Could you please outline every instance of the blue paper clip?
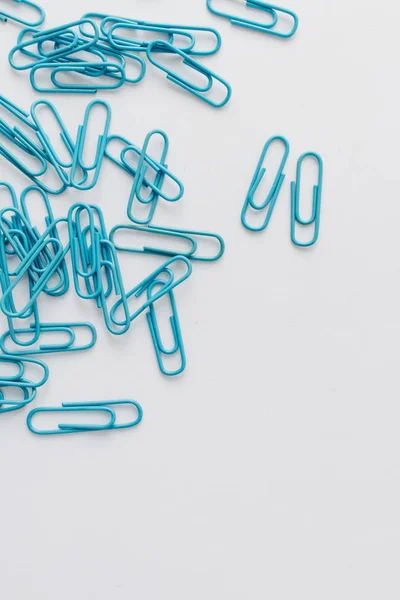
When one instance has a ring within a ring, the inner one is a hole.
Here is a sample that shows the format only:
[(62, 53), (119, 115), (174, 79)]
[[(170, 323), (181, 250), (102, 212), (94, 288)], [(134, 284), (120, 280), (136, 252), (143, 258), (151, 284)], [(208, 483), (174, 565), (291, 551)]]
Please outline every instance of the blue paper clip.
[[(40, 331), (40, 335), (44, 334), (61, 333), (66, 333), (68, 337), (67, 341), (58, 343), (48, 344), (41, 343), (37, 348), (25, 348), (20, 351), (13, 349), (8, 349), (6, 345), (7, 340), (11, 334), (7, 331), (0, 336), (0, 348), (4, 354), (11, 354), (15, 356), (40, 355), (45, 354), (68, 352), (84, 351), (93, 347), (97, 340), (97, 333), (95, 328), (91, 323), (87, 322), (80, 323), (75, 321), (74, 323), (40, 323), (39, 327)], [(75, 329), (88, 329), (91, 335), (90, 340), (84, 344), (75, 344), (76, 340)], [(17, 329), (16, 333), (22, 335), (30, 333), (33, 328)]]
[[(127, 50), (144, 51), (151, 42), (145, 42), (141, 40), (136, 41), (131, 38), (127, 38), (113, 34), (117, 29), (124, 29), (136, 31), (155, 32), (156, 36), (154, 43), (160, 41), (160, 34), (165, 34), (169, 36), (167, 41), (172, 44), (175, 35), (179, 35), (188, 39), (188, 46), (180, 48), (183, 52), (188, 53), (195, 46), (195, 38), (189, 33), (183, 30), (179, 30), (175, 28), (165, 28), (154, 26), (150, 24), (143, 25), (136, 22), (123, 22), (117, 22), (108, 29), (107, 34), (109, 42), (116, 50)], [(106, 19), (103, 23), (108, 20)]]
[(31, 7), (39, 13), (37, 21), (30, 22), (20, 18), (17, 15), (4, 12), (3, 10), (0, 10), (0, 21), (6, 22), (10, 20), (28, 27), (38, 27), (44, 23), (45, 17), (45, 11), (38, 5), (31, 2), (27, 0), (14, 0), (14, 3)]
[[(36, 387), (33, 386), (32, 382), (25, 380), (19, 380), (18, 382), (2, 380), (0, 382), (0, 414), (12, 412), (19, 410), (23, 408), (34, 400), (36, 396)], [(3, 389), (8, 388), (20, 389), (23, 395), (23, 400), (13, 400), (4, 398)]]
[[(232, 90), (229, 84), (223, 79), (210, 70), (205, 67), (184, 52), (166, 42), (156, 41), (148, 45), (146, 51), (148, 59), (152, 64), (167, 74), (167, 79), (214, 107), (218, 108), (224, 106), (230, 99)], [(198, 73), (202, 74), (206, 79), (204, 86), (199, 86), (183, 78), (175, 73), (170, 69), (154, 59), (152, 53), (157, 48), (162, 48), (165, 52), (180, 55), (183, 59), (183, 63), (191, 68)], [(214, 86), (216, 80), (226, 89), (226, 93), (223, 99), (218, 102), (206, 95)]]
[[(162, 341), (156, 317), (155, 304), (151, 302), (149, 310), (146, 315), (159, 367), (162, 373), (167, 376), (175, 376), (181, 374), (184, 370), (186, 366), (186, 358), (176, 304), (173, 292), (171, 289), (168, 293), (171, 305), (172, 315), (169, 320), (171, 325), (174, 341), (173, 347), (169, 349), (165, 347)], [(164, 363), (163, 356), (171, 356), (179, 352), (180, 360), (180, 366), (173, 370), (168, 370)], [(153, 288), (159, 286), (163, 287), (166, 283), (161, 280), (154, 280), (148, 288), (148, 297), (151, 301), (153, 294)]]
[[(132, 400), (118, 400), (120, 401), (96, 402), (63, 403), (61, 407), (51, 408), (38, 408), (34, 409), (28, 414), (27, 421), (27, 425), (31, 432), (40, 435), (68, 434), (77, 433), (123, 429), (135, 427), (141, 422), (143, 415), (143, 410), (139, 403)], [(87, 425), (65, 424), (59, 424), (57, 429), (51, 430), (39, 430), (32, 425), (33, 416), (38, 413), (60, 413), (81, 412), (85, 413), (89, 412), (106, 413), (110, 417), (109, 421), (104, 425)], [(117, 424), (116, 419), (115, 406), (124, 406), (128, 405), (133, 407), (137, 410), (137, 415), (135, 419), (127, 423)]]
[[(196, 40), (194, 37), (195, 44), (189, 49), (179, 48), (187, 54), (194, 56), (209, 56), (219, 52), (221, 45), (221, 37), (218, 31), (212, 28), (194, 26), (161, 24), (157, 23), (151, 23), (144, 21), (137, 20), (136, 23), (141, 26), (152, 26), (165, 31), (168, 33), (172, 30), (172, 40), (169, 42), (175, 46), (174, 29), (179, 35), (182, 30), (191, 34), (202, 33), (209, 33), (214, 36), (216, 41), (214, 46), (209, 50), (200, 50), (196, 49)], [(106, 21), (106, 18), (101, 25), (101, 30), (103, 30), (103, 25)]]
[(143, 417), (143, 410), (140, 404), (133, 400), (117, 400), (115, 401), (93, 402), (69, 403), (65, 406), (76, 407), (88, 407), (88, 408), (96, 406), (97, 407), (112, 407), (113, 409), (117, 406), (132, 406), (136, 411), (137, 415), (135, 419), (126, 423), (114, 423), (112, 429), (122, 429), (131, 428), (137, 426), (141, 421)]
[(98, 306), (102, 309), (105, 322), (107, 328), (113, 335), (120, 335), (126, 333), (130, 326), (130, 315), (128, 302), (124, 287), (123, 281), (115, 248), (111, 242), (104, 239), (100, 241), (100, 250), (106, 248), (106, 253), (110, 258), (100, 260), (99, 280), (102, 283), (101, 271), (105, 272), (106, 276), (109, 275), (109, 291), (120, 297), (120, 301), (123, 308), (125, 318), (123, 323), (116, 325), (112, 320), (110, 316), (110, 312), (107, 305), (107, 298), (110, 294), (104, 291), (103, 285), (101, 285), (98, 300)]
[[(61, 243), (57, 227), (57, 223), (53, 214), (50, 203), (46, 194), (42, 189), (35, 186), (31, 186), (22, 191), (20, 201), (22, 212), (31, 226), (32, 224), (27, 204), (28, 195), (32, 195), (32, 192), (38, 194), (43, 201), (47, 214), (45, 218), (45, 225), (51, 237), (55, 238)], [(60, 296), (66, 293), (69, 288), (69, 276), (65, 258), (60, 264), (56, 272), (60, 280), (59, 285), (49, 289), (47, 286), (44, 290), (44, 292), (53, 296)], [(43, 268), (45, 269), (53, 257), (51, 253), (46, 255), (47, 261)], [(40, 239), (40, 234), (38, 232), (37, 239)], [(35, 227), (33, 231), (37, 231)]]
[[(126, 294), (126, 299), (137, 298), (149, 287), (156, 278), (164, 273), (168, 275), (168, 280), (164, 282), (164, 286), (149, 299), (148, 299), (137, 309), (131, 312), (130, 319), (132, 322), (136, 318), (153, 303), (180, 284), (189, 277), (192, 271), (192, 266), (189, 260), (183, 256), (177, 256), (170, 259), (133, 288)], [(110, 317), (114, 324), (122, 326), (126, 322), (117, 320), (116, 314), (122, 305), (121, 299), (115, 303), (110, 312)], [(175, 279), (175, 275), (169, 268), (172, 263), (183, 262), (187, 270), (180, 276)]]
[[(298, 17), (294, 12), (274, 5), (256, 0), (245, 0), (245, 3), (248, 8), (255, 9), (268, 13), (272, 19), (271, 23), (265, 24), (258, 21), (254, 21), (234, 16), (215, 9), (212, 5), (212, 0), (207, 0), (207, 8), (215, 15), (229, 19), (232, 24), (283, 38), (288, 38), (294, 35), (298, 27)], [(275, 28), (278, 23), (280, 15), (285, 16), (290, 16), (293, 20), (293, 25), (291, 30), (286, 33), (278, 32)]]
[[(37, 128), (37, 135), (45, 150), (55, 166), (66, 168), (70, 168), (72, 165), (72, 157), (74, 150), (74, 143), (57, 109), (53, 104), (46, 100), (40, 100), (33, 103), (30, 110), (31, 117)], [(38, 107), (46, 107), (51, 113), (60, 129), (59, 135), (69, 156), (68, 160), (62, 159), (55, 149), (53, 144), (50, 139), (49, 135), (47, 134), (37, 113)], [(61, 174), (65, 177), (65, 173), (60, 169)], [(66, 178), (65, 183), (68, 183), (68, 178)]]
[(2, 95), (0, 95), (0, 106), (2, 107), (15, 117), (18, 119), (31, 129), (36, 130), (35, 124), (31, 121), (29, 117), (29, 113), (26, 112)]
[[(99, 90), (113, 90), (119, 88), (125, 83), (126, 77), (124, 67), (111, 62), (105, 63), (88, 62), (84, 63), (78, 62), (68, 64), (41, 63), (32, 67), (30, 73), (30, 81), (33, 88), (40, 93), (85, 93), (94, 94)], [(57, 73), (75, 72), (91, 78), (91, 82), (79, 84), (63, 83), (57, 79)], [(43, 69), (51, 69), (50, 79), (54, 87), (40, 87), (36, 82), (35, 76), (37, 71)], [(109, 76), (116, 80), (114, 84), (93, 84), (93, 77), (104, 76)], [(90, 68), (96, 68), (100, 70), (91, 74), (86, 71)], [(106, 69), (108, 72), (101, 72), (101, 69)]]
[(1, 375), (0, 378), (3, 381), (13, 381), (15, 382), (24, 381), (25, 370), (28, 364), (40, 367), (43, 371), (43, 375), (39, 382), (35, 383), (31, 381), (29, 382), (31, 387), (35, 388), (43, 386), (47, 381), (49, 376), (49, 370), (47, 365), (42, 361), (38, 359), (29, 358), (11, 354), (4, 355), (0, 355), (0, 369), (2, 364), (7, 363), (15, 365), (18, 369), (18, 373), (14, 375), (8, 376)]
[[(115, 411), (105, 406), (101, 407), (94, 404), (91, 406), (70, 405), (63, 402), (62, 407), (48, 408), (38, 408), (34, 409), (28, 414), (27, 421), (27, 425), (31, 432), (40, 435), (46, 435), (65, 434), (89, 432), (104, 431), (112, 429), (115, 423), (116, 417)], [(88, 424), (84, 425), (74, 424), (59, 424), (57, 429), (51, 430), (40, 430), (34, 427), (32, 424), (33, 417), (38, 413), (54, 413), (66, 413), (66, 414), (79, 412), (88, 413), (93, 412), (107, 415), (109, 418), (108, 422), (104, 425), (92, 425)]]
[[(168, 171), (165, 162), (169, 145), (167, 134), (161, 130), (152, 130), (146, 136), (140, 155), (138, 164), (136, 170), (136, 174), (128, 205), (128, 216), (131, 211), (132, 203), (135, 195), (139, 201), (145, 204), (152, 201), (152, 197), (144, 199), (140, 192), (140, 188), (144, 185), (149, 187), (160, 197), (169, 202), (174, 202), (180, 199), (183, 195), (184, 191), (184, 187), (178, 178)], [(157, 164), (156, 177), (162, 173), (162, 182), (167, 177), (176, 184), (178, 188), (176, 195), (170, 196), (166, 195), (157, 185), (145, 180), (145, 175), (148, 167), (147, 154), (147, 150), (152, 137), (158, 135), (163, 139), (163, 147), (162, 156), (159, 163)], [(136, 151), (135, 146), (126, 146), (121, 153), (121, 162), (129, 169), (129, 165), (126, 160), (126, 153), (130, 151)]]
[[(173, 228), (168, 228), (150, 225), (146, 227), (128, 224), (129, 225), (117, 225), (112, 228), (110, 232), (110, 240), (118, 251), (123, 251), (135, 253), (145, 253), (169, 256), (175, 256), (179, 255), (184, 256), (192, 260), (207, 262), (215, 261), (222, 257), (225, 249), (225, 244), (223, 238), (218, 234), (188, 230), (184, 230)], [(115, 241), (115, 235), (120, 231), (135, 231), (149, 235), (153, 234), (157, 236), (166, 237), (177, 238), (188, 244), (189, 248), (186, 251), (181, 249), (178, 252), (167, 248), (162, 248), (145, 245), (136, 247), (119, 244)], [(198, 245), (196, 237), (216, 240), (219, 246), (219, 250), (215, 255), (210, 257), (198, 255), (197, 252)]]
[[(71, 254), (73, 278), (76, 293), (83, 299), (94, 299), (100, 294), (101, 284), (101, 278), (99, 277), (100, 267), (100, 234), (99, 230), (95, 225), (93, 209), (88, 205), (81, 203), (77, 203), (70, 207), (68, 215), (68, 228), (71, 247)], [(86, 292), (82, 291), (79, 282), (79, 278), (83, 278), (87, 283), (89, 279), (94, 279), (94, 290), (90, 289)], [(87, 213), (89, 224), (83, 229), (80, 222), (83, 211)]]
[[(28, 70), (35, 66), (68, 56), (71, 54), (88, 50), (98, 41), (99, 36), (99, 32), (95, 24), (87, 19), (83, 19), (44, 31), (40, 30), (32, 30), (32, 35), (30, 39), (26, 41), (18, 41), (17, 45), (12, 48), (9, 54), (8, 59), (11, 67), (17, 70)], [(49, 52), (34, 62), (30, 62), (26, 64), (19, 65), (15, 62), (14, 57), (18, 52), (29, 56), (29, 49), (33, 46), (38, 45), (42, 42), (56, 40), (61, 34), (65, 35), (66, 31), (69, 37), (70, 41), (64, 45)], [(86, 41), (79, 37), (77, 33), (72, 29), (84, 24), (89, 24), (94, 30), (93, 36)]]
[[(83, 124), (79, 126), (78, 131), (77, 139), (74, 152), (70, 177), (71, 179), (70, 183), (74, 187), (81, 190), (85, 190), (92, 189), (96, 184), (99, 178), (105, 150), (107, 143), (108, 132), (111, 120), (111, 107), (107, 102), (100, 100), (90, 102), (86, 109)], [(102, 133), (98, 137), (98, 143), (96, 153), (93, 164), (87, 165), (84, 163), (83, 154), (91, 110), (96, 106), (104, 106), (106, 113), (106, 119)], [(78, 166), (85, 171), (94, 171), (93, 179), (90, 183), (86, 184), (79, 183), (75, 181), (76, 173)]]
[[(69, 250), (70, 243), (68, 243), (64, 249), (60, 241), (53, 237), (49, 237), (54, 226), (58, 222), (65, 219), (59, 219), (52, 224), (38, 240), (32, 248), (23, 258), (15, 273), (15, 279), (4, 293), (0, 302), (0, 306), (5, 315), (13, 318), (22, 317), (26, 314), (39, 295), (45, 288)], [(34, 283), (31, 289), (31, 298), (21, 310), (12, 310), (9, 303), (15, 289), (23, 278), (27, 273), (33, 278)], [(32, 271), (32, 266), (39, 256), (45, 251), (48, 246), (53, 250), (52, 259), (44, 272), (38, 276)], [(4, 214), (4, 209), (0, 214)]]
[[(291, 239), (294, 244), (301, 247), (310, 247), (317, 241), (319, 233), (320, 221), (320, 214), (323, 174), (323, 162), (321, 157), (317, 153), (309, 152), (302, 154), (298, 160), (296, 174), (296, 181), (291, 183)], [(313, 188), (312, 211), (311, 215), (309, 219), (303, 219), (300, 215), (300, 196), (301, 178), (302, 162), (309, 157), (316, 161), (318, 169), (318, 179), (317, 183)], [(297, 240), (296, 235), (296, 224), (304, 226), (314, 225), (314, 233), (311, 241), (303, 243)]]
[[(279, 136), (269, 138), (264, 147), (259, 160), (248, 190), (241, 214), (241, 221), (244, 227), (252, 231), (263, 231), (268, 225), (283, 183), (285, 176), (283, 172), (288, 156), (290, 147), (286, 138)], [(254, 196), (267, 170), (263, 166), (263, 164), (268, 150), (271, 144), (276, 141), (283, 142), (284, 148), (284, 153), (279, 167), (277, 173), (266, 198), (261, 204), (256, 204), (254, 200)], [(249, 224), (247, 220), (247, 212), (249, 207), (256, 211), (261, 211), (268, 207), (267, 213), (263, 222), (260, 226), (254, 226)]]

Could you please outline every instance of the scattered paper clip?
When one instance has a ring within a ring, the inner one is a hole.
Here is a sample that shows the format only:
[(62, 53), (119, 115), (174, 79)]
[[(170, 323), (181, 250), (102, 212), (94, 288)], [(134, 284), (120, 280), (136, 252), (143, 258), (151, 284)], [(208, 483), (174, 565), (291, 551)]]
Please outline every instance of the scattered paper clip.
[[(152, 339), (158, 364), (162, 373), (167, 376), (176, 376), (182, 373), (186, 366), (186, 357), (175, 299), (172, 289), (167, 294), (169, 298), (171, 306), (172, 314), (169, 318), (173, 335), (174, 343), (171, 349), (166, 348), (162, 341), (157, 320), (156, 312), (154, 303), (150, 304), (149, 310), (146, 314), (150, 332)], [(168, 370), (165, 364), (165, 357), (170, 357), (174, 355), (179, 355), (180, 365), (174, 369)], [(148, 297), (151, 301), (153, 294), (153, 288), (159, 286), (163, 287), (166, 283), (161, 280), (154, 280), (148, 288)]]
[[(156, 67), (167, 74), (167, 79), (214, 107), (218, 108), (222, 107), (229, 101), (232, 91), (230, 85), (223, 79), (178, 48), (173, 46), (167, 42), (156, 41), (149, 44), (146, 49), (147, 57), (150, 62)], [(175, 54), (183, 58), (183, 64), (186, 65), (196, 73), (204, 76), (206, 81), (204, 85), (200, 86), (182, 77), (158, 61), (153, 57), (153, 52), (160, 52), (160, 47), (167, 53)], [(215, 82), (219, 82), (225, 90), (222, 100), (217, 101), (213, 99), (208, 95), (214, 87)]]
[[(251, 9), (257, 9), (271, 16), (271, 22), (265, 24), (259, 21), (255, 21), (238, 17), (218, 10), (214, 8), (213, 4), (216, 0), (206, 0), (209, 11), (218, 16), (229, 19), (232, 24), (283, 38), (288, 38), (293, 36), (297, 30), (298, 26), (298, 17), (294, 12), (274, 5), (257, 0), (244, 0), (245, 5)], [(290, 17), (293, 22), (291, 29), (286, 33), (275, 29), (282, 17)]]
[[(49, 408), (45, 407), (33, 409), (27, 416), (27, 426), (32, 433), (40, 435), (71, 434), (74, 433), (83, 433), (105, 431), (135, 427), (141, 422), (143, 415), (143, 411), (139, 403), (132, 400), (119, 400), (121, 401), (69, 403), (63, 403), (61, 407)], [(33, 417), (38, 414), (51, 413), (66, 415), (81, 412), (84, 414), (93, 413), (106, 416), (108, 420), (104, 425), (98, 424), (58, 424), (57, 429), (38, 429), (32, 425)], [(131, 405), (137, 410), (137, 417), (131, 422), (119, 424), (116, 423), (116, 415), (114, 407), (120, 405)]]
[[(243, 226), (252, 231), (263, 231), (268, 225), (284, 180), (285, 176), (283, 172), (289, 153), (289, 142), (283, 136), (274, 136), (267, 140), (262, 152), (254, 174), (249, 187), (243, 207), (241, 215), (241, 219)], [(255, 203), (254, 196), (266, 172), (266, 169), (263, 164), (269, 148), (276, 141), (282, 142), (284, 149), (284, 154), (274, 180), (265, 200), (259, 204)], [(258, 212), (268, 208), (264, 221), (259, 226), (251, 225), (247, 219), (247, 214), (250, 208)]]
[(0, 21), (6, 22), (10, 20), (23, 25), (27, 27), (38, 27), (42, 25), (45, 19), (45, 12), (42, 7), (34, 3), (27, 0), (10, 0), (12, 1), (23, 9), (24, 6), (27, 6), (37, 12), (38, 12), (37, 20), (33, 21), (28, 21), (18, 16), (18, 12), (16, 13), (8, 13), (3, 10), (0, 10)]
[[(320, 220), (320, 215), (323, 175), (323, 161), (319, 154), (312, 152), (302, 154), (297, 162), (296, 181), (291, 183), (291, 237), (293, 244), (302, 247), (309, 247), (315, 244), (319, 236)], [(318, 175), (317, 183), (313, 187), (312, 209), (310, 219), (303, 219), (300, 215), (300, 200), (301, 174), (303, 162), (309, 157), (317, 163)], [(314, 226), (314, 232), (310, 241), (306, 242), (300, 242), (296, 236), (296, 225), (305, 226)]]

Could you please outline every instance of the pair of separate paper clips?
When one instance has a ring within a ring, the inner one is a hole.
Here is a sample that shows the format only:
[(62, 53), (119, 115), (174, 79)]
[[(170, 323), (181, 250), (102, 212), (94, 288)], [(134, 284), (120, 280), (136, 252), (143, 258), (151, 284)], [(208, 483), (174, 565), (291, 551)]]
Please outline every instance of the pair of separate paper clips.
[[(274, 136), (267, 141), (262, 152), (254, 174), (242, 209), (241, 218), (243, 226), (252, 231), (262, 231), (268, 226), (285, 177), (284, 170), (289, 153), (289, 142), (283, 136)], [(296, 181), (291, 183), (291, 239), (296, 246), (306, 247), (312, 246), (318, 239), (320, 224), (320, 215), (323, 177), (323, 163), (321, 157), (312, 151), (301, 155), (297, 162)], [(303, 162), (309, 158), (316, 163), (318, 172), (317, 177), (317, 182), (313, 187), (313, 191), (311, 215), (307, 220), (300, 215), (300, 197), (301, 177)], [(255, 202), (255, 195), (266, 172), (266, 168), (263, 165), (270, 146), (276, 142), (283, 144), (284, 153), (276, 174), (265, 200), (260, 203)], [(297, 238), (296, 226), (313, 226), (313, 235), (309, 241), (303, 242)], [(259, 225), (252, 225), (249, 221), (249, 211), (258, 212), (266, 210), (265, 220)]]
[[(279, 7), (275, 5), (257, 0), (244, 0), (245, 5), (249, 8), (258, 10), (268, 14), (271, 18), (271, 22), (265, 23), (239, 17), (217, 10), (214, 6), (215, 0), (206, 0), (209, 11), (218, 16), (226, 18), (234, 25), (243, 27), (275, 36), (283, 38), (288, 38), (294, 35), (298, 27), (298, 17), (293, 11)], [(291, 28), (286, 33), (276, 27), (288, 16), (292, 22)]]
[[(45, 19), (45, 12), (42, 7), (34, 3), (27, 0), (11, 0), (9, 1), (20, 6), (18, 7), (16, 12), (9, 13), (4, 11), (5, 10), (0, 10), (0, 21), (7, 22), (9, 20), (28, 27), (38, 27), (42, 25)], [(28, 6), (28, 13), (34, 11), (32, 12), (38, 13), (37, 18), (33, 21), (28, 21), (19, 14), (19, 10), (23, 10)]]
[[(12, 355), (4, 356), (0, 354), (0, 414), (17, 411), (23, 408), (35, 399), (37, 388), (45, 384), (48, 378), (49, 374), (48, 368), (46, 364), (39, 360)], [(42, 377), (38, 382), (34, 382), (26, 377), (26, 371), (31, 364), (42, 369), (43, 373)], [(14, 391), (13, 398), (7, 398), (7, 391)], [(18, 390), (21, 399), (15, 400), (15, 390)], [(9, 373), (10, 368), (16, 370), (16, 373)]]
[[(94, 402), (68, 403), (63, 403), (61, 407), (48, 408), (44, 407), (34, 409), (27, 415), (27, 426), (32, 433), (39, 435), (51, 435), (81, 433), (95, 432), (125, 429), (135, 427), (141, 422), (143, 415), (143, 411), (141, 405), (137, 402), (133, 400), (116, 400), (118, 401)], [(40, 414), (49, 414), (53, 413), (65, 415), (70, 415), (77, 412), (86, 415), (94, 414), (98, 416), (105, 416), (108, 420), (104, 425), (100, 424), (58, 424), (57, 429), (38, 429), (32, 423), (34, 416)], [(132, 406), (136, 412), (136, 417), (131, 421), (120, 424), (116, 422), (115, 406)]]

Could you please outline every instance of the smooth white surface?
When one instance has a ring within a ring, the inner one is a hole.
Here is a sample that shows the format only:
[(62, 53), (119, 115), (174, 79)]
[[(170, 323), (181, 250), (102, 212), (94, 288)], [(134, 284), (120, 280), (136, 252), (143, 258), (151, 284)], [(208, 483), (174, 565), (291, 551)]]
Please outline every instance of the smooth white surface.
[[(113, 107), (112, 129), (141, 144), (148, 129), (160, 127), (170, 135), (169, 167), (185, 181), (186, 195), (177, 205), (160, 204), (155, 223), (220, 232), (226, 240), (226, 255), (218, 264), (195, 264), (193, 276), (176, 294), (189, 364), (181, 378), (169, 381), (159, 374), (144, 318), (122, 340), (108, 337), (93, 305), (80, 301), (72, 291), (65, 299), (44, 301), (45, 320), (90, 320), (99, 326), (99, 342), (90, 353), (49, 357), (50, 378), (34, 405), (58, 405), (63, 401), (133, 397), (143, 404), (144, 420), (138, 429), (121, 433), (40, 438), (27, 432), (24, 411), (0, 418), (1, 493), (0, 564), (0, 596), (6, 600), (131, 600), (301, 600), (399, 600), (400, 464), (398, 371), (399, 349), (399, 188), (398, 151), (399, 124), (398, 43), (399, 3), (390, 0), (378, 8), (372, 0), (348, 0), (334, 3), (303, 0), (289, 3), (301, 18), (298, 33), (289, 43), (240, 29), (207, 13), (204, 0), (71, 1), (45, 3), (48, 27), (71, 21), (90, 9), (164, 22), (203, 24), (217, 28), (224, 38), (221, 52), (206, 63), (231, 83), (234, 95), (225, 109), (215, 110), (176, 88), (150, 66), (143, 84), (102, 95)], [(286, 180), (268, 231), (260, 235), (248, 233), (240, 224), (240, 209), (264, 141), (275, 134), (286, 135), (291, 143)], [(312, 251), (297, 250), (289, 240), (289, 188), (298, 155), (307, 150), (318, 151), (326, 162), (320, 240)], [(57, 214), (64, 214), (75, 200), (97, 202), (105, 212), (108, 226), (124, 221), (130, 180), (107, 163), (98, 186), (88, 194), (72, 191), (52, 201)], [(0, 25), (0, 92), (27, 107), (36, 98), (25, 74), (11, 71), (6, 60), (18, 29)], [(72, 128), (78, 125), (89, 97), (52, 97)], [(158, 258), (123, 256), (123, 267), (133, 283), (161, 262)], [(15, 183), (19, 192), (28, 182), (1, 160), (0, 177)]]

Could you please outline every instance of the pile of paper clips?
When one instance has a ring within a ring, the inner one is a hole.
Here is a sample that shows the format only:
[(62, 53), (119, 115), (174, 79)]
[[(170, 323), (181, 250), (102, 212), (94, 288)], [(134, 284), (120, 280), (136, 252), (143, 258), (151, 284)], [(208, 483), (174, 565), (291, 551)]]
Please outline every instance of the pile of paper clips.
[[(46, 382), (48, 375), (47, 367), (37, 360), (44, 370), (44, 378), (36, 384), (24, 377), (26, 356), (86, 350), (96, 343), (96, 331), (92, 323), (45, 323), (40, 320), (38, 301), (41, 295), (60, 297), (69, 290), (70, 280), (67, 258), (71, 260), (72, 278), (75, 291), (80, 298), (92, 301), (102, 313), (106, 329), (115, 336), (126, 333), (135, 319), (145, 312), (159, 367), (163, 374), (173, 376), (182, 373), (186, 365), (186, 357), (173, 290), (192, 274), (192, 261), (216, 261), (224, 254), (224, 240), (217, 234), (160, 227), (151, 223), (159, 198), (172, 202), (179, 200), (184, 192), (183, 183), (167, 169), (168, 138), (164, 131), (150, 131), (141, 148), (121, 136), (109, 134), (111, 110), (107, 103), (100, 101), (91, 102), (86, 109), (83, 122), (72, 136), (55, 106), (47, 101), (35, 102), (28, 113), (1, 96), (0, 107), (19, 121), (19, 126), (12, 126), (5, 117), (0, 119), (0, 154), (35, 183), (23, 191), (19, 200), (11, 184), (0, 182), (0, 189), (8, 195), (7, 207), (0, 209), (0, 281), (2, 292), (0, 307), (8, 322), (8, 330), (0, 337), (1, 361), (10, 361), (17, 365), (18, 375), (0, 379), (0, 388), (19, 388), (24, 398), (17, 401), (0, 397), (0, 412), (10, 412), (24, 407), (35, 398), (37, 388)], [(92, 188), (98, 180), (105, 156), (133, 178), (132, 188), (127, 205), (127, 215), (131, 223), (115, 225), (109, 233), (99, 206), (77, 203), (71, 206), (66, 217), (55, 219), (47, 193), (59, 194), (69, 186), (84, 190)], [(118, 259), (118, 251), (157, 255), (169, 257), (162, 265), (130, 289), (126, 290)], [(99, 133), (96, 155), (91, 165), (82, 161), (90, 111), (98, 104), (105, 112), (105, 126)], [(170, 319), (174, 342), (172, 348), (166, 347), (161, 337), (156, 312), (157, 301), (164, 297), (169, 298), (172, 315)], [(70, 160), (61, 159), (55, 150), (55, 140), (43, 124), (44, 114), (38, 111), (50, 111), (59, 125), (59, 135)], [(46, 209), (45, 226), (41, 231), (33, 223), (33, 216), (29, 206), (34, 196), (42, 200)], [(151, 138), (159, 138), (162, 148), (158, 160), (147, 153)], [(210, 241), (219, 247), (212, 256), (200, 252), (198, 246), (200, 241)], [(61, 182), (52, 189), (42, 181), (50, 167)], [(89, 430), (87, 428), (63, 425), (60, 429), (46, 433), (70, 433)], [(90, 341), (79, 346), (75, 336), (80, 329), (90, 334)], [(116, 429), (114, 411), (107, 402), (109, 422), (103, 429)], [(51, 344), (51, 338), (62, 332), (68, 336), (67, 342)], [(158, 240), (152, 245), (142, 245), (139, 240), (142, 235)], [(179, 365), (171, 369), (165, 364), (169, 357), (179, 358)], [(111, 146), (117, 142), (123, 147), (116, 156), (111, 153)], [(170, 239), (182, 245), (178, 252), (167, 245)], [(63, 225), (67, 232), (66, 241), (61, 241), (60, 229)], [(136, 206), (145, 210), (145, 215), (136, 216)], [(67, 405), (68, 410), (79, 410), (78, 405)], [(168, 193), (168, 186), (175, 186), (175, 191)], [(43, 338), (50, 338), (50, 343), (43, 342)], [(25, 162), (37, 163), (28, 167)], [(24, 154), (24, 161), (17, 157)]]
[[(223, 107), (231, 97), (231, 87), (226, 81), (199, 62), (194, 57), (214, 55), (221, 47), (221, 37), (215, 29), (201, 27), (153, 23), (89, 12), (79, 20), (47, 30), (41, 30), (30, 27), (22, 30), (15, 46), (9, 53), (9, 64), (18, 71), (30, 71), (30, 82), (35, 91), (49, 93), (95, 93), (99, 90), (114, 90), (126, 83), (137, 84), (142, 80), (146, 72), (146, 64), (142, 57), (146, 56), (150, 63), (166, 74), (167, 79), (214, 107)], [(188, 77), (182, 77), (163, 62), (170, 55), (178, 56), (189, 69)], [(201, 50), (200, 35), (213, 39), (211, 48)], [(38, 71), (49, 73), (49, 83), (44, 85), (38, 83)], [(154, 35), (153, 41), (140, 41), (138, 35), (144, 33)], [(135, 76), (128, 76), (128, 66), (135, 65)], [(70, 81), (71, 75), (78, 81)]]

